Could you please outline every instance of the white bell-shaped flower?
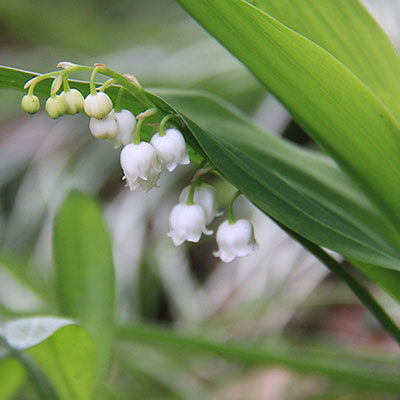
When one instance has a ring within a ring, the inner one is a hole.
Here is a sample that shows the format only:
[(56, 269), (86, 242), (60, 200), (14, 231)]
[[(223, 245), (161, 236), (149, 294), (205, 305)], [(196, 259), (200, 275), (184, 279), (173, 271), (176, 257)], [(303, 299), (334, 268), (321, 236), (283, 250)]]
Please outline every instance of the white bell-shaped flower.
[(178, 164), (185, 165), (190, 163), (188, 152), (185, 141), (183, 136), (179, 130), (171, 128), (173, 129), (167, 129), (165, 135), (160, 136), (158, 132), (153, 136), (150, 143), (154, 146), (160, 163), (166, 167), (170, 172), (174, 170)]
[[(217, 211), (216, 204), (216, 192), (213, 186), (208, 184), (202, 183), (195, 187), (194, 193), (193, 202), (202, 206), (205, 212), (206, 216), (206, 225), (210, 224), (214, 219), (216, 217), (222, 214)], [(186, 186), (182, 191), (179, 198), (179, 202), (186, 203), (189, 195), (190, 190), (190, 186)]]
[(107, 139), (113, 141), (118, 134), (119, 128), (118, 123), (113, 110), (104, 118), (102, 119), (91, 118), (89, 124), (90, 131), (95, 138), (102, 139)]
[(136, 123), (136, 119), (134, 115), (128, 110), (122, 110), (119, 112), (115, 112), (115, 116), (118, 123), (119, 129), (118, 133), (112, 141), (115, 148), (117, 148), (121, 145), (127, 145), (133, 141), (134, 131)]
[(120, 157), (121, 166), (125, 174), (123, 179), (126, 179), (128, 185), (130, 190), (134, 190), (140, 185), (144, 191), (148, 191), (156, 185), (160, 175), (161, 168), (157, 159), (156, 153), (152, 145), (142, 141), (140, 144), (136, 144), (132, 143), (127, 145), (122, 149)]
[(112, 102), (110, 98), (106, 93), (102, 92), (97, 92), (95, 95), (90, 94), (85, 98), (84, 103), (84, 109), (85, 113), (89, 116), (97, 119), (101, 119), (107, 116), (111, 111), (113, 106)]
[(246, 256), (257, 250), (259, 246), (256, 242), (254, 236), (254, 230), (252, 225), (248, 220), (242, 219), (230, 224), (228, 220), (227, 220), (222, 223), (217, 230), (216, 239), (219, 248), (218, 251), (214, 252), (214, 256), (219, 257), (222, 261), (227, 263), (232, 261), (236, 257)]
[(200, 240), (201, 234), (211, 235), (213, 232), (206, 228), (206, 215), (204, 210), (200, 205), (196, 204), (189, 205), (182, 203), (178, 203), (171, 211), (169, 218), (170, 231), (166, 234), (173, 239), (175, 246), (181, 245), (184, 241), (197, 242)]

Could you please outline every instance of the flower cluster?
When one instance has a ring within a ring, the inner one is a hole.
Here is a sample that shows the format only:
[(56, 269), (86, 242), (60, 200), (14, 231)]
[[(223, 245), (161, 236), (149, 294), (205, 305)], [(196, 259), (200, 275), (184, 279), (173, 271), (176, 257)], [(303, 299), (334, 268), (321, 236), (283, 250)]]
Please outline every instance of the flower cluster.
[[(206, 228), (217, 216), (222, 215), (217, 211), (216, 204), (216, 193), (214, 188), (210, 185), (202, 183), (198, 183), (195, 181), (192, 185), (184, 188), (180, 195), (178, 204), (174, 206), (170, 213), (169, 220), (170, 229), (168, 235), (177, 247), (185, 241), (192, 242), (198, 242), (202, 234), (210, 235), (214, 232)], [(217, 230), (216, 239), (219, 249), (213, 254), (224, 262), (230, 262), (236, 257), (247, 256), (258, 249), (258, 245), (254, 238), (254, 232), (252, 224), (247, 220), (242, 219), (236, 221), (233, 216), (232, 205), (236, 197), (231, 201), (229, 209), (229, 220), (224, 221)]]
[[(176, 116), (172, 113), (162, 115), (157, 131), (148, 142), (141, 140), (141, 129), (147, 117), (160, 113), (134, 77), (129, 74), (122, 76), (110, 70), (103, 64), (97, 64), (93, 67), (81, 66), (67, 62), (58, 64), (63, 70), (35, 77), (25, 84), (29, 93), (22, 98), (21, 105), (24, 111), (31, 114), (38, 112), (40, 108), (39, 98), (34, 95), (34, 88), (40, 81), (50, 78), (54, 79), (50, 91), (50, 97), (46, 100), (45, 108), (49, 116), (55, 119), (64, 114), (74, 115), (83, 111), (90, 118), (89, 127), (91, 133), (95, 138), (107, 140), (116, 148), (123, 146), (120, 156), (120, 161), (126, 183), (130, 190), (134, 190), (140, 186), (146, 192), (156, 186), (163, 166), (171, 173), (179, 165), (190, 164), (188, 150), (182, 133), (174, 127), (166, 128), (168, 121)], [(186, 241), (198, 242), (202, 234), (210, 235), (214, 232), (206, 227), (220, 214), (216, 209), (216, 190), (210, 185), (200, 182), (198, 175), (209, 171), (211, 167), (198, 170), (192, 184), (183, 189), (179, 198), (179, 202), (172, 210), (169, 217), (170, 230), (168, 234), (177, 247)], [(229, 204), (228, 211), (229, 219), (223, 222), (217, 230), (216, 239), (219, 248), (213, 255), (228, 263), (238, 256), (245, 256), (256, 250), (258, 246), (255, 241), (253, 227), (249, 221), (243, 219), (236, 221), (233, 215), (232, 206), (239, 192)], [(68, 75), (79, 71), (91, 71), (90, 85), (90, 93), (84, 98), (80, 91), (69, 86)], [(149, 108), (135, 117), (131, 111), (122, 108), (120, 104), (122, 95), (127, 88)], [(115, 105), (105, 90), (117, 82), (120, 86)], [(99, 89), (95, 84), (95, 76), (99, 72), (110, 77)], [(57, 94), (62, 85), (63, 91)]]
[[(58, 65), (67, 70), (64, 74), (58, 74), (54, 79), (51, 88), (50, 96), (46, 102), (45, 109), (50, 117), (56, 119), (65, 114), (73, 115), (83, 111), (90, 118), (89, 129), (92, 135), (98, 139), (108, 140), (116, 148), (123, 146), (120, 156), (120, 162), (128, 188), (133, 190), (140, 186), (146, 192), (156, 186), (163, 166), (171, 173), (180, 164), (184, 165), (190, 163), (188, 152), (184, 138), (181, 132), (175, 128), (165, 129), (166, 123), (175, 116), (169, 113), (161, 119), (158, 132), (155, 133), (149, 142), (142, 141), (140, 137), (141, 128), (145, 118), (158, 112), (157, 108), (152, 108), (135, 117), (131, 111), (120, 107), (121, 95), (126, 89), (121, 85), (116, 101), (115, 107), (110, 97), (104, 92), (110, 84), (114, 83), (114, 79), (109, 80), (98, 89), (95, 85), (94, 80), (97, 72), (109, 69), (101, 63), (93, 67), (90, 83), (90, 93), (85, 97), (76, 89), (70, 89), (67, 72), (82, 69), (82, 67), (69, 63), (61, 63)], [(22, 109), (28, 113), (36, 113), (40, 108), (39, 98), (32, 93), (36, 83), (35, 78), (25, 85), (30, 88), (28, 94), (24, 96), (21, 102)], [(137, 87), (141, 87), (132, 75), (127, 76)], [(64, 84), (64, 91), (57, 95), (62, 83)]]

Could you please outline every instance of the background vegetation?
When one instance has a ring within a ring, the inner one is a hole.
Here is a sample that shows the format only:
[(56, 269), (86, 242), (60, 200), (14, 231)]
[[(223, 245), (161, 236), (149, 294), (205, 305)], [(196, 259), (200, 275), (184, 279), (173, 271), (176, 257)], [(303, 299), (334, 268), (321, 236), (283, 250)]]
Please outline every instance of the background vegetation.
[[(237, 202), (237, 214), (253, 220), (260, 250), (252, 256), (224, 265), (210, 255), (215, 248), (214, 239), (203, 238), (200, 244), (175, 248), (166, 236), (169, 211), (194, 172), (193, 167), (180, 167), (174, 175), (163, 174), (160, 188), (147, 194), (137, 191), (132, 193), (122, 186), (118, 155), (109, 144), (92, 139), (85, 116), (51, 121), (43, 112), (34, 116), (24, 116), (20, 108), (21, 91), (0, 90), (0, 299), (1, 335), (6, 343), (0, 347), (0, 399), (89, 398), (95, 385), (95, 399), (361, 399), (396, 399), (400, 391), (398, 346), (341, 280), (330, 274), (327, 268), (244, 198)], [(310, 150), (318, 146), (240, 62), (205, 32), (172, 0), (101, 2), (97, 1), (61, 2), (20, 0), (0, 3), (0, 63), (38, 72), (48, 72), (62, 59), (89, 65), (101, 61), (120, 73), (132, 72), (146, 89), (169, 96), (166, 88), (202, 89), (222, 97), (253, 119), (261, 128)], [(399, 321), (397, 277), (386, 275), (378, 279), (376, 270), (363, 269), (369, 279), (339, 255), (330, 253), (373, 294), (394, 319)], [(399, 23), (400, 10), (396, 0), (367, 2), (396, 45), (400, 44)], [(353, 235), (372, 244), (366, 257), (393, 267), (398, 261), (382, 255), (381, 245), (390, 235), (378, 219), (375, 231), (362, 228)], [(207, 114), (207, 124), (233, 117), (214, 104), (197, 108), (169, 94), (180, 107), (187, 107), (188, 117), (200, 119)], [(218, 200), (222, 207), (235, 189), (224, 180), (209, 178), (218, 190)], [(232, 131), (260, 132), (258, 128), (238, 116)], [(355, 27), (339, 26), (345, 36)], [(273, 139), (265, 139), (265, 148), (276, 145)], [(295, 103), (303, 100), (288, 88)], [(360, 217), (357, 207), (347, 212)], [(274, 185), (272, 173), (266, 186)], [(339, 246), (347, 241), (331, 240)]]

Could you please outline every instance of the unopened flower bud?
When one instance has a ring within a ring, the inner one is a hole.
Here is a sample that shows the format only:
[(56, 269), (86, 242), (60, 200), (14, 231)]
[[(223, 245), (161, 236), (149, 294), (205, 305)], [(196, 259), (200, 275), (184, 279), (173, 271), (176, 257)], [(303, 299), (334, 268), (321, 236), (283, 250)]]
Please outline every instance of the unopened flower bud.
[(134, 190), (140, 185), (144, 191), (148, 191), (156, 185), (160, 175), (161, 168), (158, 162), (155, 151), (152, 145), (142, 141), (140, 144), (136, 144), (132, 143), (127, 145), (122, 149), (120, 157), (121, 166), (124, 172), (124, 176), (131, 191)]
[(21, 106), (24, 112), (31, 114), (33, 114), (39, 111), (40, 107), (40, 102), (38, 97), (34, 95), (30, 94), (24, 96), (23, 97), (21, 101)]
[[(210, 184), (201, 183), (195, 187), (193, 199), (193, 202), (202, 206), (205, 212), (206, 216), (206, 224), (209, 224), (218, 216), (222, 214), (217, 211), (216, 204), (216, 192), (214, 188)], [(186, 186), (182, 191), (179, 198), (179, 202), (186, 203), (189, 195), (190, 190), (190, 186)]]
[(136, 119), (134, 115), (128, 110), (123, 110), (119, 112), (115, 112), (115, 116), (118, 122), (119, 130), (117, 135), (112, 141), (115, 148), (119, 147), (121, 144), (126, 145), (131, 143), (133, 139), (134, 131), (136, 123)]
[(171, 211), (169, 218), (170, 232), (166, 233), (173, 241), (176, 247), (180, 245), (185, 241), (198, 242), (202, 234), (210, 235), (214, 232), (206, 228), (206, 215), (204, 210), (200, 205), (196, 204), (189, 205), (182, 203), (178, 203)]
[(227, 220), (222, 223), (217, 230), (216, 239), (219, 248), (218, 251), (214, 252), (214, 256), (219, 257), (224, 262), (231, 262), (236, 257), (246, 256), (257, 250), (259, 247), (254, 238), (254, 230), (252, 225), (248, 220), (242, 219), (230, 224), (228, 220)]
[(89, 127), (91, 134), (95, 137), (99, 139), (107, 139), (113, 141), (118, 134), (119, 129), (118, 124), (114, 111), (112, 110), (105, 118), (101, 119), (91, 118), (89, 123)]
[(84, 110), (89, 117), (92, 117), (97, 119), (101, 119), (107, 116), (111, 111), (113, 106), (112, 102), (110, 98), (105, 92), (99, 92), (94, 95), (90, 94), (85, 98), (84, 103)]
[(67, 104), (63, 97), (59, 95), (53, 95), (46, 101), (45, 108), (48, 114), (51, 118), (56, 119), (58, 118), (66, 112), (67, 108)]
[(186, 165), (190, 163), (188, 152), (183, 135), (176, 129), (167, 129), (165, 135), (161, 136), (157, 133), (152, 137), (151, 142), (155, 149), (160, 163), (166, 167), (170, 172), (174, 170), (178, 164)]
[(76, 89), (70, 89), (67, 91), (63, 91), (59, 96), (63, 97), (67, 104), (67, 108), (66, 113), (72, 115), (74, 115), (82, 111), (83, 111), (84, 105), (84, 99), (81, 93)]

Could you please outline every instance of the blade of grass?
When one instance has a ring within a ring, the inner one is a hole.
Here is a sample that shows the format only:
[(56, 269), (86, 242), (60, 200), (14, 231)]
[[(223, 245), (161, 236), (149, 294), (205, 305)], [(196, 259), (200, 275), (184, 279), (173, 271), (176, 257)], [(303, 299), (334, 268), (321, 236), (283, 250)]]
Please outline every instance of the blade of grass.
[[(378, 369), (376, 362), (370, 364), (365, 361), (357, 367), (352, 366), (349, 361), (343, 362), (336, 356), (328, 359), (316, 354), (299, 353), (294, 349), (279, 350), (276, 346), (272, 347), (257, 345), (245, 345), (241, 343), (225, 342), (208, 338), (178, 333), (164, 328), (140, 325), (120, 326), (117, 331), (120, 340), (149, 343), (164, 346), (173, 346), (181, 351), (185, 350), (202, 355), (208, 353), (234, 360), (251, 366), (270, 365), (277, 365), (289, 368), (302, 373), (309, 373), (327, 376), (333, 379), (361, 388), (367, 388), (383, 393), (400, 393), (400, 375), (392, 371), (387, 371), (384, 364)], [(353, 359), (358, 358), (355, 354)]]

